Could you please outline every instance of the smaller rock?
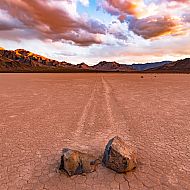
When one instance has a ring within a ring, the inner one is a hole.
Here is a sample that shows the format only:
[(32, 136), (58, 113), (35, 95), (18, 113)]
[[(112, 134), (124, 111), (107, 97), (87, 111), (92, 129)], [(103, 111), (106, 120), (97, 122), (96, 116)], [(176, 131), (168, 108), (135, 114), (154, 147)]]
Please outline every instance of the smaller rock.
[(76, 150), (73, 150), (66, 148), (63, 149), (63, 154), (61, 157), (61, 164), (59, 169), (67, 172), (69, 176), (81, 174), (86, 173), (90, 173), (96, 171), (96, 168), (100, 161), (93, 156), (89, 154), (83, 153)]
[(105, 166), (119, 173), (123, 173), (131, 170), (135, 168), (137, 164), (136, 157), (136, 150), (134, 146), (130, 143), (117, 136), (110, 140), (106, 146), (102, 162), (103, 162)]

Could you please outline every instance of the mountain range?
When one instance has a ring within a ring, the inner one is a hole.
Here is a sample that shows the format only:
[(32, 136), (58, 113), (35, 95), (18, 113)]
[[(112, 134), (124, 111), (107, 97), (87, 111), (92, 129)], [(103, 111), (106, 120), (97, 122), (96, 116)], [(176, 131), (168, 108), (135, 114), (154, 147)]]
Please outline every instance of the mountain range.
[(157, 72), (183, 72), (190, 73), (190, 58), (186, 58), (186, 59), (179, 60), (174, 62), (168, 63), (170, 64), (165, 64), (161, 66), (154, 68), (152, 68), (146, 71)]
[(154, 68), (155, 68), (168, 64), (172, 62), (173, 61), (163, 61), (161, 62), (148, 63), (142, 64), (132, 64), (133, 69), (140, 71), (143, 71), (148, 70)]
[(11, 50), (6, 50), (0, 47), (0, 72), (190, 72), (190, 58), (182, 59), (184, 60), (179, 60), (174, 62), (168, 61), (150, 63), (140, 64), (134, 64), (130, 65), (124, 64), (120, 64), (114, 61), (110, 62), (102, 61), (97, 64), (93, 66), (90, 66), (84, 63), (79, 64), (75, 65), (64, 61), (60, 62), (52, 59), (47, 58), (23, 49)]

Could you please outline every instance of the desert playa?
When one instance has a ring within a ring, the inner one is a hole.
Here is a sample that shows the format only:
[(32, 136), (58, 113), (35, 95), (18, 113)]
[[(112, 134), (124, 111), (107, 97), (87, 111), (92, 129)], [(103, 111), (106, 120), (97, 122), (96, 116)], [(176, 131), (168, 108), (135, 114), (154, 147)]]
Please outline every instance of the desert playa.
[[(190, 149), (190, 75), (186, 74), (119, 74), (115, 73), (57, 74), (42, 74), (0, 74), (0, 190), (7, 190), (33, 190), (60, 190), (87, 189), (94, 190), (98, 189), (105, 190), (143, 190), (150, 189), (157, 190), (166, 189), (177, 190), (181, 189), (186, 190), (190, 189), (190, 183), (189, 179), (190, 173)], [(117, 135), (131, 141), (137, 147), (138, 155), (138, 167), (133, 171), (123, 174), (117, 174), (113, 171), (99, 165), (97, 171), (89, 174), (70, 177), (58, 171), (62, 148), (68, 147), (95, 155), (101, 155), (108, 140)]]

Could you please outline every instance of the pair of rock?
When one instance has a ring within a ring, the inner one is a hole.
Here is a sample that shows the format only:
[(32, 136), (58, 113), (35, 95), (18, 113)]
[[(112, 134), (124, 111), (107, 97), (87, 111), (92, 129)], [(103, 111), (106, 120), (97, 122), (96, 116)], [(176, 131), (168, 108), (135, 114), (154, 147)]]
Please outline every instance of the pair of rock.
[[(137, 163), (136, 160), (136, 151), (134, 147), (130, 143), (125, 141), (121, 138), (117, 136), (110, 140), (106, 146), (103, 157), (102, 162), (105, 166), (119, 173), (123, 173), (131, 170), (135, 168)], [(82, 153), (78, 151), (65, 148), (64, 150), (63, 148), (63, 154), (61, 157), (61, 163), (60, 168), (61, 170), (65, 170), (68, 174), (69, 176), (92, 172), (97, 170), (96, 169), (97, 165), (101, 163), (100, 159), (98, 159), (91, 155), (84, 153)]]

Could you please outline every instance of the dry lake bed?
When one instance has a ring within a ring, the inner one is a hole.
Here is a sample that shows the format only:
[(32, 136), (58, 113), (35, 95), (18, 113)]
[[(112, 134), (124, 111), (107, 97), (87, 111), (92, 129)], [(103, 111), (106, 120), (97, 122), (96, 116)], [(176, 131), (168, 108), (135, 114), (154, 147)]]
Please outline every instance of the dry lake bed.
[[(168, 189), (175, 190), (190, 190), (190, 75), (186, 74), (111, 74), (97, 74), (0, 74), (0, 190), (24, 190), (28, 189), (39, 190), (73, 190), (77, 189), (104, 190), (143, 190), (147, 189), (160, 190)], [(126, 174), (117, 174), (113, 171), (99, 165), (96, 172), (82, 176), (69, 177), (58, 171), (60, 161), (61, 151), (65, 146), (98, 156), (102, 154), (107, 141), (117, 135), (130, 141), (137, 147), (138, 155), (138, 167), (133, 171)]]

